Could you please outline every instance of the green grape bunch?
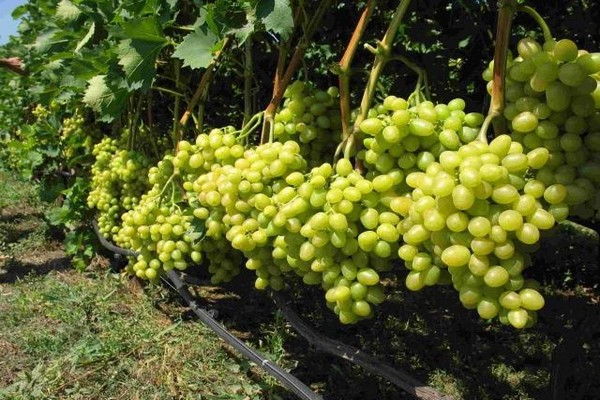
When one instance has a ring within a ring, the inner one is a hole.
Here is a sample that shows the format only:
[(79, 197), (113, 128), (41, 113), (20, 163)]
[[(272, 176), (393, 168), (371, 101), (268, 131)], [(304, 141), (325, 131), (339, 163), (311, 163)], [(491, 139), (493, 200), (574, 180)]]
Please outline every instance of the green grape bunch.
[[(569, 207), (570, 214), (585, 219), (600, 219), (600, 96), (600, 53), (590, 53), (577, 47), (573, 41), (566, 39), (546, 42), (542, 45), (532, 39), (527, 38), (519, 41), (517, 48), (518, 56), (508, 61), (507, 68), (504, 116), (514, 139), (523, 145), (527, 151), (542, 147), (549, 150), (550, 158), (545, 167), (537, 171), (536, 178), (546, 185), (559, 184), (565, 185), (567, 189), (566, 203)], [(493, 62), (483, 73), (484, 80), (492, 81)], [(492, 87), (490, 82), (487, 89), (491, 93)]]
[(148, 185), (148, 168), (151, 161), (144, 154), (131, 150), (120, 149), (120, 143), (117, 139), (103, 138), (92, 150), (95, 160), (91, 170), (92, 177), (91, 182), (91, 189), (87, 199), (88, 208), (96, 210), (100, 233), (108, 239), (115, 240), (120, 227), (122, 213), (135, 207), (141, 196), (146, 190)]
[(478, 141), (462, 146), (457, 151), (444, 151), (437, 160), (428, 164), (423, 172), (412, 172), (407, 177), (407, 183), (413, 189), (409, 197), (397, 207), (404, 218), (400, 226), (404, 244), (397, 253), (404, 261), (409, 273), (406, 278), (406, 286), (412, 291), (439, 283), (451, 283), (458, 292), (460, 301), (466, 308), (475, 309), (483, 319), (499, 318), (500, 322), (519, 328), (530, 326), (536, 321), (536, 312), (545, 305), (536, 282), (524, 279), (523, 272), (531, 263), (529, 254), (536, 250), (541, 236), (552, 229), (557, 221), (563, 220), (569, 215), (566, 203), (567, 189), (563, 184), (545, 185), (542, 181), (527, 178), (529, 171), (542, 169), (549, 160), (549, 150), (540, 148), (524, 153), (522, 145), (506, 135), (501, 135), (488, 144)]
[(295, 81), (286, 88), (282, 108), (275, 114), (274, 139), (281, 142), (293, 140), (299, 143), (301, 147), (301, 152), (311, 167), (319, 165), (331, 158), (337, 144), (341, 138), (341, 121), (338, 98), (339, 94), (337, 87), (331, 87), (326, 90), (321, 90), (307, 82)]

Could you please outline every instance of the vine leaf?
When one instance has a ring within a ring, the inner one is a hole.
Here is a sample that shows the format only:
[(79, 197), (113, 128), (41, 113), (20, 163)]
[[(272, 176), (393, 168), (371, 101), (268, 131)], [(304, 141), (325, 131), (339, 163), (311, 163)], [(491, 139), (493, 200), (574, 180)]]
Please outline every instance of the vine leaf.
[(199, 26), (195, 31), (187, 35), (183, 40), (176, 48), (176, 49), (172, 56), (183, 60), (183, 67), (188, 66), (193, 69), (206, 68), (212, 61), (214, 56), (214, 52), (219, 41), (219, 38), (208, 29)]
[(40, 53), (58, 52), (64, 48), (69, 43), (69, 39), (65, 37), (64, 32), (57, 29), (50, 29), (43, 32), (37, 37), (35, 41), (31, 46), (34, 50)]
[(240, 28), (230, 30), (232, 34), (233, 33), (240, 43), (244, 43), (254, 32), (255, 30), (255, 26), (254, 22), (249, 20), (248, 23), (247, 23)]
[(72, 22), (76, 20), (81, 14), (81, 10), (74, 4), (68, 0), (61, 0), (57, 6), (56, 13), (56, 18), (62, 20), (66, 22)]
[(126, 39), (135, 39), (143, 41), (161, 43), (166, 43), (166, 39), (163, 32), (159, 21), (156, 16), (145, 17), (145, 18), (130, 20), (122, 24), (122, 31)]
[(117, 54), (119, 58), (118, 64), (122, 66), (125, 73), (127, 82), (132, 83), (140, 82), (142, 88), (146, 89), (150, 86), (156, 73), (155, 65), (156, 59), (161, 50), (165, 46), (166, 42), (152, 42), (140, 40), (135, 40), (127, 39), (120, 42), (117, 49)]
[(292, 32), (294, 27), (293, 14), (289, 0), (260, 0), (257, 5), (257, 17), (264, 23), (266, 31), (272, 31), (280, 35), (283, 39), (287, 39)]
[(122, 79), (112, 80), (109, 84), (107, 81), (107, 75), (96, 75), (88, 81), (88, 86), (85, 92), (83, 100), (85, 103), (100, 115), (100, 121), (107, 122), (111, 122), (122, 110), (128, 97), (129, 88)]
[(132, 84), (139, 83), (144, 90), (149, 87), (153, 80), (156, 72), (155, 67), (157, 57), (161, 50), (168, 42), (163, 33), (159, 20), (154, 16), (128, 21), (122, 24), (122, 34), (125, 38), (119, 42), (116, 52), (119, 59), (118, 64), (122, 66), (125, 73), (127, 83)]

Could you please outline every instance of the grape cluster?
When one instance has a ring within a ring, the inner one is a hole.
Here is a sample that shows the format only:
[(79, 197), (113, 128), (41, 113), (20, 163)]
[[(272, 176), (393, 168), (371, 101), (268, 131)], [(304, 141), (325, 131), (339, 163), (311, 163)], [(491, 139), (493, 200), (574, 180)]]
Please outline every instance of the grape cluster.
[[(533, 324), (544, 301), (535, 281), (524, 279), (523, 272), (531, 263), (530, 255), (543, 235), (568, 216), (568, 185), (544, 180), (542, 172), (552, 163), (553, 152), (541, 146), (531, 149), (503, 134), (489, 144), (477, 140), (484, 117), (479, 113), (465, 113), (465, 102), (459, 98), (442, 105), (426, 101), (415, 105), (392, 95), (368, 112), (355, 139), (365, 146), (356, 153), (359, 169), (346, 157), (330, 165), (314, 147), (317, 136), (341, 131), (339, 116), (333, 109), (334, 91), (315, 91), (299, 81), (289, 87), (284, 108), (275, 116), (275, 141), (255, 146), (242, 145), (248, 131), (227, 127), (199, 134), (194, 142), (180, 141), (174, 150), (148, 171), (148, 181), (153, 187), (121, 217), (122, 226), (112, 238), (120, 245), (140, 252), (127, 269), (139, 277), (155, 281), (162, 272), (200, 264), (208, 268), (214, 283), (229, 281), (240, 272), (242, 265), (256, 273), (255, 288), (282, 290), (289, 275), (297, 275), (305, 284), (321, 286), (327, 304), (343, 323), (354, 323), (372, 315), (374, 306), (385, 299), (382, 277), (394, 275), (394, 268), (403, 262), (408, 270), (405, 281), (411, 291), (438, 284), (453, 284), (464, 307), (476, 310), (483, 319), (496, 318), (519, 329)], [(98, 148), (98, 169), (104, 169), (102, 178), (109, 179), (111, 169), (122, 170), (124, 165), (114, 162), (112, 154), (118, 154), (116, 143), (104, 140)], [(110, 204), (114, 200), (108, 196), (101, 205)]]
[(68, 165), (76, 161), (82, 157), (88, 155), (92, 152), (94, 139), (98, 136), (97, 132), (98, 131), (92, 128), (87, 131), (85, 129), (85, 119), (80, 114), (76, 114), (71, 117), (64, 118), (62, 122), (61, 139), (62, 144), (65, 149), (65, 154)]
[[(232, 248), (251, 257), (255, 249), (264, 247), (267, 243), (268, 232), (266, 224), (271, 215), (260, 215), (264, 208), (271, 205), (272, 185), (291, 172), (304, 169), (306, 165), (305, 160), (299, 156), (299, 145), (290, 141), (283, 144), (278, 142), (269, 143), (248, 150), (232, 164), (216, 165), (208, 172), (199, 176), (191, 185), (191, 191), (188, 195), (192, 204), (198, 203), (194, 213), (205, 220), (206, 237), (218, 241), (227, 240)], [(229, 280), (233, 273), (239, 273), (237, 265), (234, 270), (219, 269), (213, 277), (214, 281)], [(259, 269), (256, 273), (268, 282), (268, 274)], [(274, 280), (272, 287), (281, 287)], [(256, 284), (264, 288), (268, 285)]]
[(400, 225), (404, 245), (398, 251), (410, 271), (406, 278), (407, 288), (418, 291), (423, 287), (450, 280), (459, 294), (460, 301), (467, 308), (476, 308), (481, 318), (488, 319), (499, 316), (500, 321), (521, 329), (535, 322), (535, 312), (544, 305), (543, 297), (535, 289), (536, 283), (526, 281), (521, 272), (530, 265), (529, 253), (536, 249), (542, 232), (547, 231), (567, 216), (563, 204), (566, 193), (565, 186), (558, 184), (547, 186), (540, 181), (526, 179), (527, 170), (543, 168), (549, 157), (548, 151), (542, 147), (523, 154), (523, 147), (506, 135), (501, 135), (488, 144), (478, 141), (462, 146), (456, 151), (445, 151), (422, 172), (413, 172), (407, 175), (407, 183), (414, 190), (398, 210), (405, 217)]
[[(136, 259), (132, 259), (129, 268), (131, 272), (142, 278), (154, 280), (163, 272), (174, 268), (183, 270), (206, 259), (210, 261), (209, 271), (215, 273), (218, 278), (224, 269), (231, 271), (230, 277), (239, 272), (241, 257), (219, 243), (211, 242), (204, 236), (197, 212), (185, 202), (184, 195), (186, 190), (193, 190), (193, 182), (201, 175), (222, 164), (230, 163), (243, 154), (244, 148), (237, 143), (230, 126), (223, 129), (214, 129), (208, 134), (199, 135), (195, 144), (184, 141), (179, 142), (175, 154), (167, 154), (155, 167), (151, 167), (148, 172), (148, 181), (153, 187), (144, 195), (138, 205), (122, 216), (122, 224), (115, 239), (120, 246), (134, 250), (141, 253)], [(202, 222), (211, 227), (210, 223)]]
[(161, 203), (161, 186), (155, 185), (148, 193), (144, 194), (136, 208), (123, 214), (122, 219), (122, 225), (116, 236), (117, 243), (123, 247), (132, 249), (140, 253), (137, 258), (132, 259), (128, 267), (130, 272), (141, 278), (155, 281), (162, 272), (174, 269), (185, 270), (191, 262), (199, 262), (202, 258), (200, 251), (201, 247), (199, 241), (191, 234), (194, 217), (191, 213), (173, 205), (169, 206)]
[(319, 90), (312, 85), (301, 81), (295, 81), (287, 87), (284, 93), (283, 107), (275, 114), (274, 135), (275, 140), (282, 142), (293, 140), (299, 143), (301, 147), (301, 151), (311, 167), (319, 165), (332, 157), (335, 147), (341, 138), (341, 123), (338, 98), (339, 93), (337, 87), (331, 87), (326, 90)]
[[(507, 63), (506, 94), (507, 103), (504, 112), (514, 139), (522, 144), (527, 151), (542, 147), (550, 150), (550, 159), (545, 167), (537, 171), (536, 178), (548, 186), (557, 183), (565, 185), (567, 189), (565, 204), (569, 206), (571, 214), (585, 219), (600, 218), (600, 121), (600, 92), (597, 74), (600, 70), (600, 53), (591, 53), (578, 49), (575, 43), (568, 39), (547, 42), (541, 45), (532, 39), (522, 39), (517, 46), (518, 56)], [(483, 73), (484, 79), (491, 81), (493, 63)], [(491, 94), (491, 83), (488, 87)]]
[(121, 150), (117, 140), (105, 138), (93, 147), (92, 154), (97, 158), (91, 169), (92, 174), (91, 189), (87, 199), (88, 207), (97, 210), (99, 230), (106, 238), (116, 240), (116, 235), (119, 230), (121, 215), (125, 211), (130, 210), (138, 203), (140, 195), (146, 191), (148, 184), (147, 180), (149, 161), (147, 157), (141, 153), (129, 150)]
[[(484, 117), (479, 113), (466, 113), (464, 99), (453, 99), (447, 104), (437, 104), (427, 101), (411, 107), (406, 100), (393, 96), (387, 96), (383, 103), (370, 111), (370, 117), (361, 122), (360, 127), (364, 148), (358, 153), (358, 157), (363, 160), (365, 167), (371, 176), (391, 173), (405, 175), (411, 171), (424, 170), (425, 166), (439, 157), (444, 150), (457, 150), (462, 144), (471, 142), (476, 138)], [(404, 191), (409, 189), (404, 185)]]
[(42, 120), (46, 119), (50, 116), (51, 112), (52, 111), (48, 108), (47, 108), (40, 104), (37, 104), (35, 108), (32, 111), (32, 115), (38, 120)]

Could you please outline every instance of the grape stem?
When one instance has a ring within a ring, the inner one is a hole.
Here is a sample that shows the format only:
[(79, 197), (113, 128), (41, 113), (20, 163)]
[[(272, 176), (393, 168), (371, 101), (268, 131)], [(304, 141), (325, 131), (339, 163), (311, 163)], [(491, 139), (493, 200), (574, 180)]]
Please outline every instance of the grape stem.
[(489, 112), (485, 118), (480, 129), (480, 131), (477, 137), (477, 140), (482, 142), (487, 143), (487, 132), (492, 121), (496, 116), (494, 113)]
[[(181, 97), (175, 97), (174, 107), (173, 114), (172, 137), (173, 143), (176, 149), (180, 140), (182, 135), (179, 127), (179, 123), (178, 119), (181, 101)], [(181, 63), (179, 59), (174, 59), (175, 86), (178, 91), (180, 88), (180, 81)]]
[[(240, 133), (237, 138), (240, 140), (246, 139), (257, 127), (261, 125), (262, 121), (263, 112), (259, 112), (250, 118), (248, 122), (244, 124), (244, 125), (240, 131)], [(269, 139), (272, 140), (272, 138)]]
[(139, 94), (138, 98), (134, 111), (133, 117), (131, 118), (130, 125), (130, 130), (132, 138), (130, 151), (131, 149), (132, 151), (135, 145), (135, 137), (137, 133), (138, 123), (140, 116), (141, 113), (144, 96), (140, 95)]
[(390, 60), (396, 60), (401, 62), (407, 67), (413, 71), (417, 76), (417, 81), (414, 92), (409, 96), (409, 99), (416, 98), (416, 106), (422, 101), (429, 100), (430, 96), (428, 85), (428, 80), (427, 76), (426, 71), (411, 60), (404, 56), (400, 55), (396, 55)]
[(349, 87), (350, 79), (350, 69), (353, 58), (358, 48), (359, 43), (365, 31), (374, 10), (376, 4), (376, 0), (369, 0), (366, 5), (354, 30), (342, 58), (338, 64), (339, 82), (340, 108), (342, 126), (343, 140), (350, 136), (350, 114), (351, 110), (350, 101), (350, 91)]
[[(358, 145), (359, 141), (353, 139), (349, 140), (352, 136), (357, 136), (360, 124), (366, 119), (374, 96), (379, 78), (387, 62), (391, 59), (392, 45), (400, 24), (410, 4), (411, 0), (402, 0), (395, 11), (392, 20), (389, 25), (382, 40), (377, 42), (376, 48), (369, 45), (364, 46), (369, 50), (375, 53), (375, 59), (364, 91), (359, 110), (359, 114), (352, 128), (352, 131), (348, 138), (345, 138), (341, 145), (344, 150), (344, 154), (352, 154), (351, 149), (346, 149), (346, 142), (350, 142), (353, 145)], [(356, 167), (361, 167), (359, 162)]]
[(478, 135), (477, 140), (487, 143), (487, 131), (491, 122), (494, 126), (494, 130), (496, 135), (502, 134), (507, 132), (506, 124), (504, 118), (495, 118), (502, 115), (504, 108), (505, 98), (504, 93), (507, 53), (510, 36), (512, 21), (516, 8), (516, 0), (503, 0), (499, 2), (499, 10), (496, 37), (494, 59), (493, 78), (491, 100), (490, 107), (486, 118), (489, 122), (483, 124)]
[(312, 38), (324, 15), (326, 10), (330, 7), (332, 0), (322, 0), (317, 8), (297, 45), (282, 77), (280, 74), (283, 69), (283, 64), (282, 57), (285, 61), (285, 56), (280, 54), (274, 87), (273, 95), (267, 107), (264, 111), (264, 122), (260, 142), (261, 144), (267, 142), (268, 138), (273, 136), (274, 122), (274, 118), (275, 112), (283, 97), (285, 90), (291, 81), (310, 43)]
[(252, 45), (252, 36), (249, 36), (244, 44), (245, 48), (244, 67), (244, 111), (243, 126), (251, 119), (252, 111), (252, 94), (253, 72)]
[(157, 86), (153, 86), (152, 89), (155, 90), (170, 94), (176, 97), (185, 97), (182, 93), (166, 88)]
[(160, 201), (165, 193), (165, 191), (170, 184), (173, 184), (173, 181), (174, 177), (178, 174), (174, 173), (167, 179), (167, 180), (164, 185), (157, 197), (155, 197), (159, 199), (159, 203), (160, 205)]
[(523, 12), (529, 15), (534, 19), (541, 29), (543, 33), (545, 43), (553, 40), (553, 36), (550, 29), (548, 25), (542, 16), (533, 8), (529, 6), (518, 5), (517, 8), (518, 11)]

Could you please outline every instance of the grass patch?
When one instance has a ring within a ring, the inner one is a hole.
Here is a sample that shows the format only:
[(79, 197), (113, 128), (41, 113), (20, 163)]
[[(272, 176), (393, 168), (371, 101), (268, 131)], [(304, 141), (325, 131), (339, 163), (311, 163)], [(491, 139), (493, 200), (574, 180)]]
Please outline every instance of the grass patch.
[(186, 321), (178, 311), (169, 317), (155, 308), (152, 299), (142, 292), (136, 293), (127, 279), (115, 274), (105, 274), (100, 277), (70, 272), (52, 272), (42, 277), (32, 277), (12, 285), (0, 285), (0, 349), (6, 350), (0, 362), (0, 398), (5, 399), (173, 399), (251, 399), (274, 398), (282, 389), (258, 373), (247, 363), (233, 361), (229, 352), (210, 330), (194, 321)]

